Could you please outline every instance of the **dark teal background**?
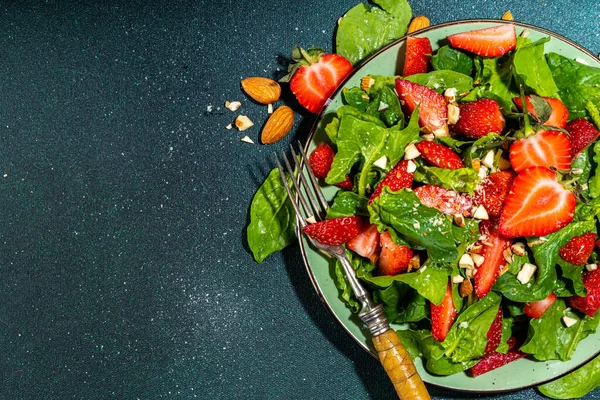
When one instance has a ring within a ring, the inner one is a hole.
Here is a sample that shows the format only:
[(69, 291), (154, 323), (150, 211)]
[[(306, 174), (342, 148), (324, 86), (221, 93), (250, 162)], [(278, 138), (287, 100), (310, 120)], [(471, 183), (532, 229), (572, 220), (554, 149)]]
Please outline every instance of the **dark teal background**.
[[(270, 146), (245, 144), (239, 140), (246, 133), (256, 141), (267, 109), (248, 100), (239, 88), (240, 79), (251, 76), (280, 76), (293, 45), (331, 47), (336, 20), (358, 0), (196, 1), (99, 2), (3, 2), (0, 7), (0, 399), (367, 399), (393, 399), (392, 389), (377, 362), (367, 354), (335, 323), (313, 290), (296, 246), (274, 255), (258, 266), (253, 261), (245, 240), (249, 204), (255, 190), (272, 166), (271, 152), (285, 148), (293, 139), (304, 140), (315, 117), (299, 110), (293, 132), (281, 142)], [(466, 18), (496, 18), (509, 8), (517, 20), (557, 31), (596, 53), (600, 52), (600, 2), (595, 0), (493, 1), (424, 0), (410, 1), (415, 14), (427, 14), (433, 24)], [(243, 133), (224, 129), (241, 111), (255, 121), (256, 126)], [(510, 399), (541, 398), (533, 389), (495, 398)], [(470, 397), (433, 388), (430, 392), (438, 399)], [(235, 114), (222, 107), (225, 101), (241, 100), (244, 107)], [(600, 398), (599, 390), (587, 398)]]

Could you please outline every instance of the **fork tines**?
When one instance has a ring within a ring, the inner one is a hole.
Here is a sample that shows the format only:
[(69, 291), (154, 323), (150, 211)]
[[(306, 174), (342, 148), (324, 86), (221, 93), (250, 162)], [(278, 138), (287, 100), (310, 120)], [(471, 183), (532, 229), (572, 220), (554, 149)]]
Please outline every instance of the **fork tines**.
[[(275, 159), (281, 178), (289, 196), (291, 202), (299, 219), (302, 228), (309, 222), (318, 221), (324, 219), (328, 206), (327, 202), (315, 177), (308, 163), (306, 154), (300, 142), (298, 142), (298, 148), (302, 158), (298, 157), (293, 145), (290, 145), (290, 148), (295, 168), (293, 168), (285, 152), (282, 150), (283, 167), (276, 152)], [(288, 183), (291, 182), (295, 190), (295, 195)]]

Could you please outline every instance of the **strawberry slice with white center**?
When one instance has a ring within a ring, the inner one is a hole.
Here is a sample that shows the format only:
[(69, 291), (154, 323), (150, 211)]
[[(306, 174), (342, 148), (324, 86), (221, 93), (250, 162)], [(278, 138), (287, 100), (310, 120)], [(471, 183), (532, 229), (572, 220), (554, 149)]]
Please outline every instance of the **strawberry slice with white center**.
[(456, 34), (447, 37), (452, 47), (468, 51), (483, 57), (499, 57), (516, 48), (516, 34), (514, 25), (510, 24), (506, 24), (495, 27)]
[(296, 46), (292, 54), (292, 58), (294, 62), (289, 69), (290, 73), (280, 81), (290, 81), (290, 88), (296, 97), (299, 103), (313, 113), (319, 113), (340, 84), (353, 70), (352, 64), (343, 56), (336, 54), (325, 54), (324, 50), (317, 48), (313, 48), (306, 50)]
[(530, 136), (518, 140), (511, 145), (509, 153), (511, 166), (517, 173), (527, 168), (535, 166), (553, 167), (559, 170), (566, 170), (570, 168), (572, 158), (571, 155), (571, 143), (569, 138), (564, 132), (549, 130), (542, 130)]
[(485, 235), (485, 240), (481, 240), (482, 248), (480, 255), (484, 258), (482, 264), (476, 269), (476, 273), (474, 279), (475, 292), (478, 298), (482, 298), (489, 293), (493, 285), (496, 281), (502, 268), (506, 263), (503, 252), (512, 245), (512, 240), (506, 238), (498, 232), (498, 221), (495, 219), (480, 222), (480, 233)]
[(499, 233), (508, 238), (513, 238), (523, 236), (542, 236), (556, 231), (565, 226), (573, 220), (576, 201), (574, 194), (562, 186), (557, 177), (556, 173), (545, 167), (532, 167), (520, 172), (515, 179), (508, 195), (500, 218)]
[(419, 125), (425, 131), (431, 133), (441, 130), (447, 131), (447, 104), (443, 96), (429, 88), (409, 81), (397, 78), (396, 81), (396, 90), (400, 99), (404, 105), (405, 110), (410, 114), (420, 105), (419, 110)]

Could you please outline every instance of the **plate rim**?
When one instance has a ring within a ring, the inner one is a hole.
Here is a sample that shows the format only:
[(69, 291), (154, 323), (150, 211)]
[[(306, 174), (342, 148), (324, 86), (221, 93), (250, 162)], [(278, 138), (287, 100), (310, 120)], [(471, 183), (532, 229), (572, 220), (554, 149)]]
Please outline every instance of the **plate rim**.
[[(338, 87), (326, 101), (323, 108), (312, 125), (303, 148), (307, 153), (319, 125), (327, 113), (333, 98), (337, 97), (348, 81), (355, 75), (367, 64), (384, 52), (400, 43), (404, 42), (407, 37), (417, 36), (430, 31), (451, 26), (473, 23), (482, 23), (509, 24), (536, 31), (562, 41), (587, 55), (598, 63), (600, 69), (600, 58), (585, 47), (562, 35), (544, 28), (527, 23), (497, 19), (479, 18), (477, 19), (468, 19), (456, 20), (430, 26), (426, 28), (407, 34), (400, 38), (391, 42), (356, 65), (352, 72), (342, 81)], [(530, 388), (556, 380), (572, 372), (600, 354), (599, 349), (580, 363), (564, 372), (548, 379), (537, 382), (533, 384), (504, 389), (485, 390), (450, 387), (442, 384), (424, 381), (429, 385), (448, 390), (459, 392), (477, 394), (507, 393), (514, 392)], [(311, 269), (307, 256), (304, 240), (298, 240), (304, 265), (314, 289), (327, 310), (348, 335), (365, 351), (378, 360), (378, 356), (364, 343), (355, 336), (345, 325), (334, 311), (325, 298)]]

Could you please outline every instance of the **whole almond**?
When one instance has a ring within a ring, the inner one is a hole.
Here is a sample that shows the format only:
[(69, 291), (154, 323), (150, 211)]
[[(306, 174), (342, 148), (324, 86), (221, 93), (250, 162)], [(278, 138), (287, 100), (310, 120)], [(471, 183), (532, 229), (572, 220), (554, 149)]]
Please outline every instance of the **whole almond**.
[(416, 17), (411, 21), (411, 22), (408, 28), (408, 32), (406, 33), (412, 33), (430, 26), (430, 20), (426, 17), (421, 15)]
[(271, 79), (260, 77), (250, 77), (241, 81), (242, 88), (251, 98), (260, 103), (265, 104), (271, 104), (276, 102), (280, 98), (281, 92), (281, 87), (277, 82)]
[(277, 142), (287, 135), (291, 129), (294, 121), (294, 114), (292, 109), (287, 106), (282, 106), (277, 108), (267, 121), (261, 133), (261, 142), (265, 144), (269, 144)]

